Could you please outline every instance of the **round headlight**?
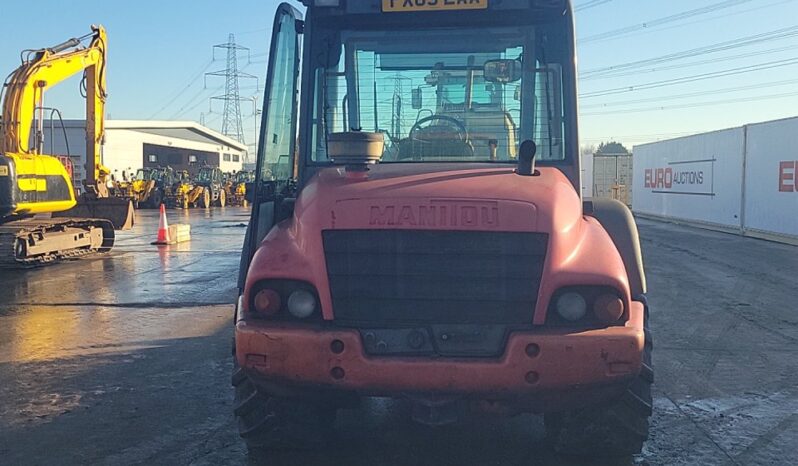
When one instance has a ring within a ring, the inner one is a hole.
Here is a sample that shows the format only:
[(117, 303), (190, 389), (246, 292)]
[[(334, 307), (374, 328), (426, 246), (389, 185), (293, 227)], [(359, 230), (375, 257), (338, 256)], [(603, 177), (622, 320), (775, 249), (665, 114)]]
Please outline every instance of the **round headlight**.
[(316, 300), (314, 295), (308, 291), (304, 290), (296, 290), (289, 296), (287, 305), (289, 313), (296, 318), (303, 319), (312, 315), (316, 309)]
[(566, 320), (571, 322), (575, 322), (581, 319), (586, 315), (587, 309), (587, 304), (585, 299), (581, 294), (574, 292), (566, 292), (559, 296), (556, 302), (556, 309), (559, 315)]

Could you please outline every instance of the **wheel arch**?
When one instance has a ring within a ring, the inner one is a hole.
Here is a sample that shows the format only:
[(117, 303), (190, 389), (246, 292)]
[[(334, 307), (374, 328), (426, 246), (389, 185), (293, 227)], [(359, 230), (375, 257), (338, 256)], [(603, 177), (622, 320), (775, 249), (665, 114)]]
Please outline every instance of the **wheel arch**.
[(586, 215), (596, 218), (612, 239), (621, 256), (626, 269), (633, 299), (640, 299), (647, 293), (647, 284), (643, 260), (643, 256), (637, 226), (631, 210), (624, 204), (614, 199), (591, 199), (585, 201), (584, 211)]

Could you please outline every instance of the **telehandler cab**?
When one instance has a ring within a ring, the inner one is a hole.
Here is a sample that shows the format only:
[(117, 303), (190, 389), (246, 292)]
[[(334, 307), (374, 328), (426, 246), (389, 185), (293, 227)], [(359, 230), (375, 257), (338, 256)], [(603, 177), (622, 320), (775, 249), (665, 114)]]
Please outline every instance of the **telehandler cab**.
[(241, 261), (235, 321), (235, 410), (241, 435), (251, 449), (309, 448), (328, 442), (337, 409), (353, 405), (362, 396), (400, 397), (411, 401), (413, 419), (433, 426), (455, 421), (464, 408), (543, 413), (549, 441), (557, 451), (592, 457), (638, 454), (648, 434), (653, 376), (645, 277), (635, 221), (627, 207), (615, 201), (582, 199), (580, 195), (575, 49), (572, 5), (566, 0), (401, 1), (397, 0), (305, 0), (306, 16), (287, 4), (279, 5), (273, 29), (252, 210)]

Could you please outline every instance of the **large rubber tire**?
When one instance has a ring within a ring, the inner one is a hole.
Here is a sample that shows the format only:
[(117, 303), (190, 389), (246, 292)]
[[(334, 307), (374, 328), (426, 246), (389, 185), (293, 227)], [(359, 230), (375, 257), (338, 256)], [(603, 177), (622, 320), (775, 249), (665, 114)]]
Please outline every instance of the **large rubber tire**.
[(300, 399), (271, 397), (259, 391), (257, 386), (244, 372), (236, 363), (231, 381), (235, 390), (234, 409), (240, 435), (251, 453), (263, 453), (274, 450), (309, 450), (322, 448), (328, 444), (333, 434), (333, 423), (335, 419), (335, 409), (322, 407)]
[(212, 203), (210, 190), (206, 187), (203, 191), (203, 193), (200, 197), (200, 202), (202, 207), (206, 209), (210, 208)]
[(224, 189), (221, 189), (219, 193), (218, 202), (218, 206), (221, 207), (225, 207), (226, 203), (226, 193)]
[(649, 419), (652, 414), (653, 404), (651, 389), (654, 379), (652, 364), (653, 339), (648, 324), (648, 308), (646, 308), (645, 329), (645, 346), (642, 371), (629, 387), (622, 397), (607, 405), (545, 415), (544, 420), (548, 439), (555, 451), (563, 455), (583, 457), (624, 457), (640, 453), (649, 433)]

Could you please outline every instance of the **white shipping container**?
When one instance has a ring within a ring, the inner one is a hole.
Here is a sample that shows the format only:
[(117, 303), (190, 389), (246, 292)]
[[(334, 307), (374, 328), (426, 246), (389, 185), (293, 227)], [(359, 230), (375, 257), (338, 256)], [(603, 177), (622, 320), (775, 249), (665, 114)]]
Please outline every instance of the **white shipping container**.
[(683, 220), (731, 229), (741, 230), (744, 138), (744, 128), (736, 128), (643, 145), (634, 147), (635, 164), (634, 168), (633, 209), (636, 213), (679, 220)]
[(798, 136), (798, 118), (789, 119), (747, 126), (747, 145), (745, 171), (745, 211), (744, 222), (746, 233), (755, 235), (764, 234), (786, 235), (798, 237)]

